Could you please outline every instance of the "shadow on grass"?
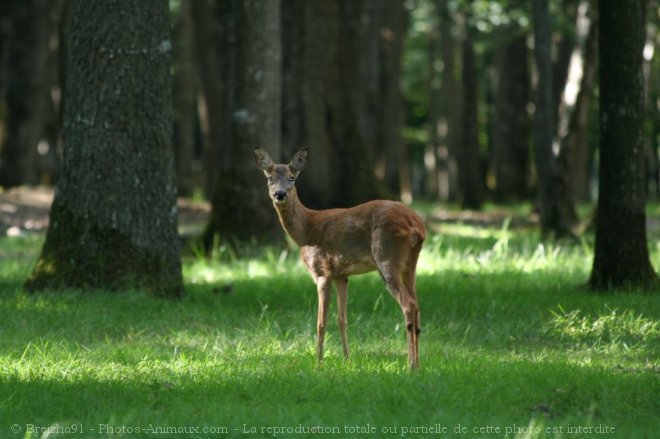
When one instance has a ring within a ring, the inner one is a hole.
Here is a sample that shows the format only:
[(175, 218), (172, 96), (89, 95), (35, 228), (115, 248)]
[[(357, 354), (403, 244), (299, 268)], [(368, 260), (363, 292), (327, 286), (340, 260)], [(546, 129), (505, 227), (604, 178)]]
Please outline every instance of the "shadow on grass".
[[(55, 423), (83, 423), (86, 428), (98, 428), (100, 424), (140, 426), (155, 425), (224, 425), (232, 431), (246, 423), (259, 426), (308, 424), (345, 425), (370, 422), (382, 426), (465, 423), (470, 426), (496, 423), (503, 427), (515, 423), (526, 425), (531, 418), (539, 418), (549, 425), (568, 422), (594, 423), (603, 419), (620, 430), (626, 425), (652, 432), (653, 422), (647, 415), (660, 409), (654, 390), (659, 390), (655, 377), (610, 372), (592, 368), (573, 366), (554, 361), (533, 363), (518, 359), (504, 359), (484, 353), (477, 355), (459, 350), (413, 374), (385, 368), (342, 367), (317, 369), (301, 356), (272, 356), (265, 368), (259, 358), (245, 358), (235, 362), (201, 364), (184, 360), (168, 369), (156, 363), (142, 365), (142, 371), (126, 370), (115, 379), (97, 379), (93, 373), (71, 371), (71, 377), (5, 376), (0, 386), (3, 397), (1, 424), (33, 424), (46, 426)], [(391, 361), (386, 355), (375, 359), (375, 363)], [(635, 405), (621, 403), (616, 400), (635, 401)]]

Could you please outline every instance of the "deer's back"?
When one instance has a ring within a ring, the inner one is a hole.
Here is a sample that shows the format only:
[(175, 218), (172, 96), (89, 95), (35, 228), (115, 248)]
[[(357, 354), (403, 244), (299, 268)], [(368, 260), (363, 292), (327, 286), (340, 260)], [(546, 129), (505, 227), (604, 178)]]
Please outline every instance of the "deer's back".
[(426, 235), (423, 222), (415, 212), (403, 204), (392, 201), (376, 200), (347, 209), (331, 209), (314, 212), (310, 219), (307, 244), (300, 249), (304, 263), (313, 274), (320, 276), (341, 277), (376, 270), (376, 262), (374, 258), (374, 249), (402, 245), (409, 249), (419, 249)]

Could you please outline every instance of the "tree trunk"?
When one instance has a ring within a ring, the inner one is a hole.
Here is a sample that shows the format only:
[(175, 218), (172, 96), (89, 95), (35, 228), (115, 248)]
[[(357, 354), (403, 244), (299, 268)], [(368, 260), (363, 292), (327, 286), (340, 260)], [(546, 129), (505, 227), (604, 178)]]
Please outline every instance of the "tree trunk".
[[(432, 4), (433, 24), (429, 33), (428, 50), (428, 63), (429, 67), (427, 120), (429, 137), (429, 142), (426, 146), (424, 156), (426, 176), (426, 194), (429, 198), (443, 201), (456, 200), (458, 191), (456, 158), (457, 156), (457, 143), (456, 138), (459, 131), (460, 107), (460, 84), (456, 79), (455, 47), (456, 41), (451, 31), (456, 26), (450, 15), (447, 0), (435, 0)], [(438, 64), (442, 63), (442, 69), (439, 74)]]
[[(554, 51), (556, 54), (554, 59), (552, 75), (553, 80), (552, 99), (554, 111), (555, 111), (554, 120), (558, 122), (560, 115), (560, 108), (563, 94), (569, 72), (569, 68), (574, 50), (576, 45), (576, 37), (573, 32), (564, 31), (562, 32), (555, 32), (551, 39), (556, 40)], [(562, 7), (561, 12), (567, 22), (577, 23), (578, 9), (583, 8), (582, 4), (588, 4), (588, 0), (581, 0), (578, 2), (562, 2)]]
[(556, 114), (553, 89), (553, 68), (551, 60), (551, 36), (548, 0), (534, 0), (532, 4), (534, 31), (534, 52), (538, 75), (538, 82), (536, 88), (534, 127), (535, 156), (538, 179), (537, 199), (539, 209), (542, 234), (546, 235), (552, 233), (556, 237), (575, 236), (571, 229), (574, 209), (570, 198), (565, 168), (559, 160), (554, 150), (556, 126), (555, 118)]
[(0, 163), (0, 186), (9, 187), (25, 184), (39, 184), (37, 145), (40, 141), (48, 137), (46, 131), (50, 108), (50, 78), (51, 72), (48, 66), (50, 53), (48, 43), (51, 32), (51, 12), (58, 3), (50, 0), (29, 0), (25, 1), (13, 0), (8, 7), (12, 19), (11, 23), (12, 28), (6, 62), (6, 131), (1, 149), (2, 159)]
[(223, 97), (224, 93), (223, 80), (220, 75), (221, 69), (220, 53), (224, 53), (224, 48), (221, 29), (216, 23), (215, 8), (212, 8), (208, 0), (190, 0), (192, 19), (194, 24), (193, 29), (194, 46), (201, 91), (198, 102), (199, 108), (200, 125), (203, 136), (204, 149), (205, 193), (210, 197), (215, 189), (215, 185), (218, 174), (220, 159), (220, 151), (223, 144), (223, 124), (225, 120), (223, 116)]
[(249, 240), (254, 237), (266, 237), (279, 232), (264, 179), (254, 167), (253, 150), (257, 145), (267, 149), (276, 157), (280, 157), (281, 72), (280, 1), (243, 0), (226, 3), (221, 17), (226, 47), (222, 76), (226, 84), (233, 86), (224, 88), (223, 103), (223, 115), (229, 123), (222, 135), (224, 140), (221, 151), (218, 176), (212, 198), (212, 214), (204, 236), (205, 247), (210, 249), (216, 237), (225, 242)]
[(284, 64), (283, 117), (283, 158), (290, 158), (296, 150), (303, 146), (309, 146), (311, 155), (316, 158), (310, 160), (306, 172), (301, 174), (297, 184), (298, 193), (305, 204), (313, 208), (324, 208), (332, 206), (334, 201), (339, 167), (327, 125), (331, 120), (332, 112), (327, 101), (327, 76), (336, 66), (338, 46), (337, 35), (333, 27), (338, 21), (338, 9), (336, 1), (304, 0), (288, 0), (283, 2), (283, 60)]
[(363, 141), (368, 148), (372, 157), (376, 157), (382, 146), (380, 142), (382, 105), (380, 105), (382, 88), (381, 79), (384, 65), (381, 41), (383, 28), (389, 25), (387, 21), (387, 10), (395, 9), (401, 3), (397, 0), (388, 3), (381, 0), (360, 0), (356, 1), (342, 1), (341, 6), (343, 23), (342, 27), (346, 33), (346, 48), (354, 53), (353, 64), (354, 74), (352, 80), (347, 83), (349, 88), (348, 93), (351, 105), (355, 109), (359, 133)]
[(600, 54), (599, 76), (600, 80), (600, 148), (599, 195), (597, 209), (595, 255), (589, 286), (595, 289), (657, 285), (657, 277), (650, 263), (647, 245), (645, 203), (646, 199), (643, 133), (644, 111), (644, 87), (642, 50), (644, 42), (645, 2), (638, 0), (621, 0), (616, 2), (601, 0), (599, 4), (599, 47), (603, 48)]
[(536, 166), (538, 177), (538, 193), (537, 193), (541, 224), (543, 234), (562, 229), (559, 195), (559, 178), (556, 158), (553, 152), (553, 145), (555, 129), (554, 110), (552, 99), (552, 84), (551, 43), (550, 18), (548, 4), (548, 0), (534, 0), (532, 5), (534, 32), (534, 52), (538, 75), (538, 81), (536, 89), (534, 124), (534, 135)]
[(356, 61), (360, 51), (345, 16), (355, 6), (347, 0), (289, 0), (283, 3), (284, 78), (283, 129), (285, 158), (290, 158), (294, 150), (301, 146), (310, 145), (312, 155), (306, 172), (301, 174), (297, 187), (301, 199), (312, 208), (321, 208), (353, 205), (380, 196), (380, 191), (374, 177), (374, 168), (370, 150), (361, 133), (361, 123), (358, 117), (355, 98), (351, 96), (355, 81), (361, 82), (359, 65)]
[(173, 163), (170, 70), (169, 9), (166, 0), (118, 0), (113, 3), (78, 0), (69, 3), (69, 21), (65, 30), (67, 83), (65, 89), (64, 140), (63, 166), (50, 214), (50, 225), (40, 258), (26, 286), (30, 290), (72, 288), (96, 288), (123, 289), (143, 287), (158, 295), (177, 296), (183, 292), (180, 262), (180, 246), (177, 234), (176, 188)]
[(462, 126), (462, 139), (459, 158), (460, 180), (462, 197), (462, 207), (470, 209), (480, 209), (483, 201), (483, 181), (481, 169), (481, 157), (478, 136), (477, 107), (478, 103), (477, 86), (478, 82), (475, 55), (471, 31), (468, 25), (463, 43), (463, 103)]
[(181, 0), (173, 34), (174, 40), (173, 54), (175, 61), (175, 68), (173, 81), (174, 135), (174, 144), (178, 194), (183, 195), (191, 195), (195, 185), (194, 165), (197, 130), (197, 94), (193, 35), (192, 0)]
[[(447, 181), (446, 164), (441, 161), (439, 155), (443, 136), (442, 127), (446, 127), (446, 119), (442, 116), (440, 104), (442, 100), (438, 65), (441, 59), (440, 52), (440, 38), (439, 25), (433, 20), (428, 33), (427, 52), (428, 73), (426, 86), (428, 95), (427, 110), (427, 130), (429, 138), (424, 150), (424, 160), (425, 172), (423, 194), (427, 199), (444, 201), (448, 199), (447, 193), (448, 185)], [(436, 2), (432, 4), (435, 18), (439, 24), (439, 13), (436, 9), (440, 5)]]
[(500, 201), (518, 200), (526, 198), (528, 191), (529, 151), (529, 124), (527, 112), (529, 81), (527, 58), (526, 36), (518, 27), (509, 27), (506, 32), (505, 40), (498, 51), (498, 65), (499, 77), (496, 101), (493, 145), (493, 162), (496, 182), (495, 193), (496, 199)]
[(439, 147), (439, 154), (440, 168), (447, 170), (441, 173), (440, 179), (445, 181), (446, 187), (440, 193), (445, 193), (448, 200), (458, 200), (460, 193), (460, 186), (458, 182), (458, 173), (457, 158), (459, 154), (459, 143), (461, 128), (462, 96), (461, 88), (462, 84), (456, 78), (456, 50), (457, 42), (451, 31), (456, 26), (450, 14), (448, 0), (436, 0), (436, 6), (438, 10), (440, 31), (441, 57), (444, 66), (441, 79), (443, 92), (442, 109), (446, 123), (446, 127), (444, 139), (444, 144)]
[(407, 147), (401, 136), (401, 131), (404, 119), (402, 94), (400, 89), (401, 71), (401, 65), (407, 21), (407, 15), (402, 0), (382, 2), (382, 26), (380, 34), (380, 50), (381, 54), (380, 75), (381, 100), (378, 104), (380, 119), (377, 142), (387, 154), (390, 159), (391, 173), (398, 177), (396, 184), (389, 189), (397, 189), (402, 201), (408, 203), (412, 202), (412, 195), (409, 164)]
[(591, 150), (588, 140), (588, 119), (591, 96), (594, 86), (597, 61), (597, 25), (588, 1), (584, 0), (579, 2), (575, 15), (576, 31), (575, 42), (567, 69), (566, 80), (560, 95), (557, 124), (556, 145), (558, 149), (558, 167), (565, 193), (563, 203), (565, 214), (565, 219), (568, 224), (577, 224), (579, 220), (575, 207), (576, 202), (589, 200), (590, 155)]

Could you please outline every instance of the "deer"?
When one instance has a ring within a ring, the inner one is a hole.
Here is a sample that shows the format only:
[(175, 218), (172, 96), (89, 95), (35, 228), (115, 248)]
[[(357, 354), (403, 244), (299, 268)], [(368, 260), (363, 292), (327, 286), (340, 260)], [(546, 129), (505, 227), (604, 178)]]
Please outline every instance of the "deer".
[(403, 203), (387, 200), (375, 200), (349, 208), (314, 210), (306, 208), (298, 197), (295, 184), (300, 173), (308, 162), (309, 148), (303, 148), (296, 153), (288, 164), (276, 164), (264, 149), (255, 147), (254, 157), (257, 167), (262, 170), (267, 179), (268, 193), (284, 230), (300, 248), (302, 262), (316, 284), (318, 299), (316, 356), (319, 365), (323, 363), (325, 334), (332, 286), (337, 290), (338, 324), (344, 357), (349, 360), (349, 351), (347, 335), (347, 300), (349, 276), (365, 273), (377, 270), (389, 292), (399, 304), (404, 316), (407, 333), (408, 361), (411, 370), (419, 369), (418, 343), (420, 331), (420, 315), (416, 291), (416, 270), (418, 258), (427, 233), (424, 224), (417, 213)]

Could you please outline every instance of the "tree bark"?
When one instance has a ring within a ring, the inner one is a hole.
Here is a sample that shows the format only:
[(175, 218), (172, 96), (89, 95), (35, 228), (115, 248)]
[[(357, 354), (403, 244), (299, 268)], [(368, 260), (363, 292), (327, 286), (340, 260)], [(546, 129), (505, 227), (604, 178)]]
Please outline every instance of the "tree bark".
[(183, 293), (180, 259), (180, 246), (177, 232), (176, 187), (173, 162), (170, 69), (169, 10), (166, 0), (118, 0), (112, 3), (80, 0), (69, 3), (70, 18), (65, 30), (67, 83), (65, 88), (64, 147), (63, 166), (50, 214), (50, 225), (40, 258), (26, 285), (29, 290), (72, 288), (101, 288), (118, 290), (143, 287), (158, 295), (177, 296)]
[(615, 2), (600, 0), (599, 5), (599, 45), (601, 49), (599, 70), (600, 86), (600, 148), (599, 195), (597, 209), (595, 254), (590, 283), (591, 288), (600, 290), (613, 288), (657, 285), (657, 277), (650, 263), (647, 244), (645, 204), (646, 198), (643, 133), (644, 111), (644, 87), (642, 50), (644, 42), (645, 2), (640, 0), (622, 0)]
[[(209, 250), (216, 238), (226, 242), (243, 241), (256, 237), (263, 238), (279, 232), (264, 179), (254, 167), (253, 151), (256, 146), (261, 146), (269, 150), (274, 157), (280, 157), (281, 99), (281, 76), (280, 1), (243, 0), (224, 3), (221, 17), (226, 50), (221, 75), (226, 84), (232, 85), (223, 89), (223, 115), (227, 124), (221, 125), (223, 142), (220, 154), (219, 170), (212, 198), (212, 214), (204, 236), (205, 247)], [(211, 122), (223, 123), (211, 113)]]

